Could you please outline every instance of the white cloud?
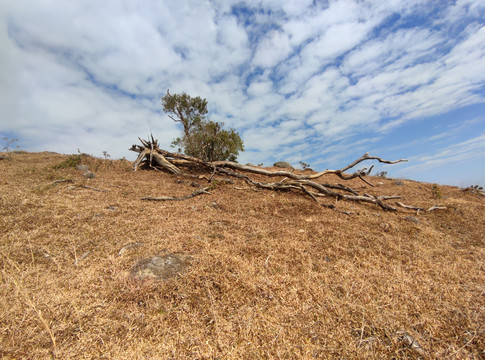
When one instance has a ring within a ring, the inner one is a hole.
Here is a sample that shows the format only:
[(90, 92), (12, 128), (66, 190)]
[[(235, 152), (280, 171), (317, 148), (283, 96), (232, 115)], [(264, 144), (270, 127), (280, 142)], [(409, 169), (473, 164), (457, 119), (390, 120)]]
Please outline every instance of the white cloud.
[(259, 81), (253, 82), (248, 86), (247, 91), (250, 96), (254, 97), (258, 97), (269, 94), (274, 91), (273, 90), (273, 84), (272, 82), (267, 80), (268, 81)]
[(287, 35), (281, 32), (277, 31), (272, 31), (264, 37), (264, 39), (259, 43), (255, 54), (253, 58), (252, 62), (255, 66), (268, 67), (272, 67), (276, 66), (279, 62), (283, 61), (291, 52), (291, 47)]
[(414, 175), (424, 171), (428, 171), (441, 166), (452, 166), (454, 162), (459, 162), (475, 158), (484, 158), (485, 150), (485, 134), (481, 134), (466, 141), (455, 143), (439, 149), (433, 153), (428, 155), (420, 155), (412, 158), (414, 165), (407, 166), (399, 172)]

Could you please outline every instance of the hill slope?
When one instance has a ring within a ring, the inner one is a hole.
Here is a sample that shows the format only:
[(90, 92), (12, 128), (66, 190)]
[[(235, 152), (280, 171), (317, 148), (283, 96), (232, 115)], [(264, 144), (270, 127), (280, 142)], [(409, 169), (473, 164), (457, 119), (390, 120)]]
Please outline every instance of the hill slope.
[[(154, 171), (132, 171), (129, 162), (102, 160), (86, 156), (75, 158), (52, 153), (15, 153), (10, 160), (0, 160), (0, 355), (4, 358), (38, 358), (175, 359), (196, 359), (433, 358), (479, 359), (484, 357), (485, 283), (484, 262), (485, 198), (454, 187), (440, 186), (438, 195), (432, 185), (404, 180), (401, 187), (391, 179), (370, 178), (377, 186), (365, 190), (376, 195), (405, 195), (404, 203), (425, 207), (440, 205), (448, 209), (419, 214), (403, 209), (395, 213), (383, 211), (376, 206), (327, 199), (351, 215), (324, 208), (307, 198), (294, 193), (249, 190), (243, 182), (216, 184), (210, 195), (202, 195), (180, 202), (142, 202), (141, 196), (186, 195), (195, 191), (193, 181)], [(142, 258), (180, 252), (193, 259), (186, 273), (163, 282), (133, 280), (128, 271)], [(73, 167), (79, 160), (97, 175), (91, 180)], [(320, 181), (342, 182), (329, 175)], [(350, 186), (366, 186), (357, 179)]]

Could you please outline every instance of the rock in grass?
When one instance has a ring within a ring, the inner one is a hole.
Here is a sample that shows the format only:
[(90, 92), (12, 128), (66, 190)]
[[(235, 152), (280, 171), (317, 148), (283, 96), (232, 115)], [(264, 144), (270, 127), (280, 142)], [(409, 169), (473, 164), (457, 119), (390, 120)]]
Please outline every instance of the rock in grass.
[(96, 177), (94, 173), (90, 171), (86, 171), (83, 175), (85, 177), (89, 179), (95, 178)]
[(174, 253), (169, 255), (151, 257), (140, 260), (131, 270), (130, 275), (134, 278), (141, 280), (151, 279), (158, 280), (165, 280), (184, 273), (190, 264), (191, 257), (187, 255)]
[(397, 337), (398, 335), (398, 340), (419, 354), (423, 356), (425, 355), (425, 351), (424, 350), (416, 339), (412, 337), (409, 333), (403, 330), (400, 330), (396, 332)]
[(79, 165), (76, 165), (76, 169), (82, 172), (85, 172), (90, 170), (88, 165), (81, 164), (77, 164)]
[(124, 246), (119, 250), (118, 255), (119, 256), (121, 256), (130, 250), (135, 249), (143, 245), (143, 243), (136, 242), (134, 243), (130, 243)]
[(419, 222), (420, 224), (420, 220), (417, 217), (413, 216), (406, 216), (404, 219), (404, 220), (418, 224)]
[(274, 163), (273, 167), (285, 168), (290, 169), (294, 169), (290, 163), (282, 161), (281, 161)]

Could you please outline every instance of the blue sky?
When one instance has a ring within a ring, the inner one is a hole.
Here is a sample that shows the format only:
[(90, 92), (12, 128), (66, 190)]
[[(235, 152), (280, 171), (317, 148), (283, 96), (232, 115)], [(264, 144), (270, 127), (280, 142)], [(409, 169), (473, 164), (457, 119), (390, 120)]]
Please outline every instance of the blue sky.
[(245, 141), (246, 151), (239, 156), (239, 161), (269, 165), (278, 160), (309, 163), (316, 170), (341, 168), (366, 152), (388, 159), (408, 158), (410, 162), (392, 166), (377, 166), (378, 171), (387, 171), (390, 176), (462, 186), (485, 184), (485, 2), (481, 0), (450, 1), (396, 0), (342, 0), (334, 1), (300, 0), (238, 1), (225, 0), (55, 1), (19, 0), (0, 2), (0, 136), (19, 139), (18, 146), (27, 151), (86, 152), (100, 157), (105, 150), (114, 158), (134, 159), (135, 154), (127, 150), (140, 136), (145, 137), (152, 132), (166, 149), (181, 130), (161, 109), (160, 98), (169, 88), (172, 93), (183, 92), (208, 99), (210, 118), (237, 130)]

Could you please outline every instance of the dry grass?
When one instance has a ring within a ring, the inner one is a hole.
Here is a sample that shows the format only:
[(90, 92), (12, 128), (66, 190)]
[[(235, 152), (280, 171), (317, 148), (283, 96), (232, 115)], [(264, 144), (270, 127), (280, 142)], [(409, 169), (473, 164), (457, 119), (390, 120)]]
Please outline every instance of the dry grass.
[[(374, 194), (405, 195), (404, 203), (426, 207), (437, 204), (448, 208), (418, 215), (403, 209), (396, 213), (385, 212), (374, 206), (345, 202), (336, 203), (339, 209), (354, 212), (349, 216), (319, 206), (308, 198), (292, 193), (240, 190), (245, 184), (219, 184), (211, 193), (184, 201), (157, 203), (141, 201), (141, 196), (184, 195), (194, 191), (189, 182), (178, 184), (173, 176), (151, 171), (131, 172), (130, 163), (83, 157), (82, 162), (96, 171), (96, 178), (88, 180), (73, 167), (53, 167), (68, 157), (50, 153), (24, 153), (0, 162), (0, 354), (3, 358), (114, 359), (409, 359), (479, 359), (485, 356), (484, 198), (453, 187), (440, 186), (442, 199), (434, 199), (432, 185), (404, 180), (405, 186), (397, 186), (392, 179), (371, 179), (382, 184), (366, 191)], [(192, 266), (186, 274), (162, 283), (130, 280), (128, 272), (139, 258), (179, 251), (193, 256)], [(397, 333), (402, 329), (421, 345), (421, 350), (412, 349)], [(132, 242), (144, 243), (118, 256), (119, 249)], [(418, 216), (419, 224), (403, 219), (409, 215)], [(339, 182), (330, 175), (321, 181)], [(359, 188), (365, 184), (354, 180), (351, 185)], [(82, 185), (109, 191), (95, 191)], [(70, 178), (73, 182), (53, 182)]]

